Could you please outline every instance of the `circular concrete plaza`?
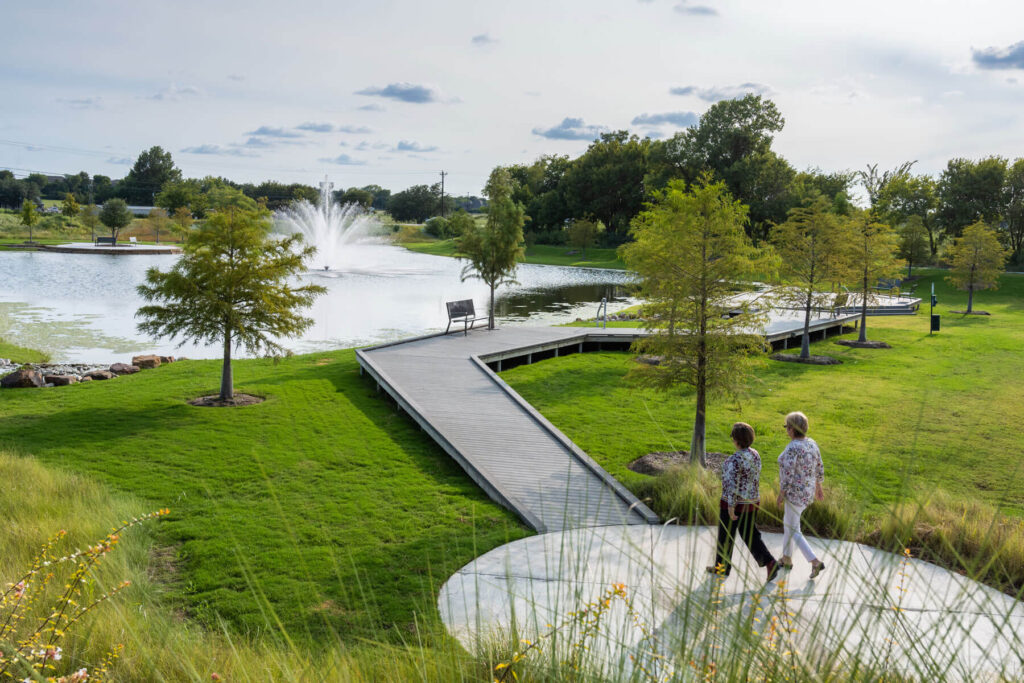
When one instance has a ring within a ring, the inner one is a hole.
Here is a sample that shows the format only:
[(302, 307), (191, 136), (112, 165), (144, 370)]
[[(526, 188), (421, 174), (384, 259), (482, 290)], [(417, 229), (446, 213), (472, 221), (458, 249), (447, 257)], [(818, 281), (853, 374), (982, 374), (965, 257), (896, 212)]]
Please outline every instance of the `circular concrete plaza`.
[[(734, 550), (734, 571), (723, 580), (705, 572), (713, 557), (715, 528), (705, 527), (627, 525), (579, 529), (533, 536), (497, 548), (466, 565), (451, 577), (439, 593), (439, 610), (448, 630), (472, 653), (514, 639), (543, 643), (555, 652), (561, 660), (582, 637), (582, 627), (569, 614), (598, 604), (619, 584), (622, 595), (611, 597), (596, 635), (585, 640), (587, 664), (611, 680), (638, 677), (641, 665), (653, 680), (688, 678), (688, 663), (744, 656), (727, 650), (762, 640), (813, 669), (815, 662), (827, 661), (848, 671), (856, 664), (916, 679), (971, 680), (1019, 680), (1024, 674), (1024, 604), (1010, 596), (929, 563), (853, 543), (810, 538), (811, 545), (828, 566), (816, 580), (809, 579), (810, 567), (797, 552), (794, 568), (769, 584), (742, 544)], [(778, 557), (782, 534), (763, 534), (767, 545)]]

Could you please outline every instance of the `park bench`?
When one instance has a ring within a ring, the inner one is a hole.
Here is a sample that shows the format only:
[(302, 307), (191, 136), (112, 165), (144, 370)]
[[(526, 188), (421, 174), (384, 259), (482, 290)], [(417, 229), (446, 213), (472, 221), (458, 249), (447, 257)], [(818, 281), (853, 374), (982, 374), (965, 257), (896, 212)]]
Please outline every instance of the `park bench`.
[(110, 237), (97, 236), (95, 239), (95, 246), (109, 245), (110, 246), (116, 246), (116, 238)]
[(913, 298), (917, 286), (917, 282), (913, 282), (908, 284), (901, 284), (898, 293), (898, 298)]
[(833, 318), (836, 318), (849, 303), (849, 293), (845, 291), (836, 293), (832, 303), (831, 312)]
[(462, 322), (464, 325), (464, 335), (468, 334), (468, 330), (479, 320), (487, 320), (487, 316), (477, 316), (475, 312), (474, 304), (472, 299), (446, 302), (447, 311), (449, 320), (445, 332), (447, 334), (453, 322)]
[(136, 237), (134, 236), (130, 236), (129, 239), (130, 246), (134, 247), (137, 246), (138, 242)]
[(880, 279), (877, 285), (872, 288), (879, 293), (893, 293), (894, 291), (898, 292), (900, 281), (891, 279)]

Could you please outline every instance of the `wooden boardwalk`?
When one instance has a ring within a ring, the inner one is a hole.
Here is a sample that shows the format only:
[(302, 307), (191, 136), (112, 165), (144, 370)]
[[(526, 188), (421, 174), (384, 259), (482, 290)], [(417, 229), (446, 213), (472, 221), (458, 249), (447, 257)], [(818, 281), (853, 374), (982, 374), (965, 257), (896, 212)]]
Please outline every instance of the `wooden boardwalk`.
[(540, 357), (580, 351), (601, 344), (627, 345), (641, 331), (628, 329), (508, 327), (490, 331), (480, 329), (464, 334), (434, 335), (356, 351), (362, 368), (495, 500), (518, 514), (530, 526), (540, 532), (607, 525), (656, 523), (659, 518), (491, 371), (507, 359), (534, 354)]

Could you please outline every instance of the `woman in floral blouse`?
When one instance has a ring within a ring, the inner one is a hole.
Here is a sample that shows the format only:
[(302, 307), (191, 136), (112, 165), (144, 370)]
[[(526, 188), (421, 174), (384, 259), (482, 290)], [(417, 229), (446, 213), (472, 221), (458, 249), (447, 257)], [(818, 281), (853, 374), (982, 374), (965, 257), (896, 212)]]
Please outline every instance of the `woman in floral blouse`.
[(806, 436), (808, 429), (808, 419), (802, 412), (792, 412), (786, 416), (785, 427), (791, 440), (779, 457), (780, 487), (779, 500), (784, 503), (784, 524), (783, 553), (779, 563), (786, 569), (792, 569), (791, 549), (794, 541), (807, 561), (812, 565), (811, 578), (815, 578), (825, 567), (824, 563), (816, 557), (800, 530), (800, 518), (802, 513), (815, 499), (822, 500), (823, 496), (822, 484), (824, 476), (823, 465), (818, 446), (814, 440)]
[(727, 576), (731, 570), (731, 555), (737, 534), (748, 547), (760, 567), (766, 567), (768, 581), (772, 581), (778, 573), (779, 565), (765, 545), (754, 522), (759, 502), (759, 481), (761, 469), (760, 455), (751, 446), (755, 437), (754, 429), (748, 424), (740, 422), (733, 425), (731, 435), (737, 451), (723, 462), (722, 469), (722, 490), (716, 551), (716, 566), (707, 567), (709, 573), (721, 573)]

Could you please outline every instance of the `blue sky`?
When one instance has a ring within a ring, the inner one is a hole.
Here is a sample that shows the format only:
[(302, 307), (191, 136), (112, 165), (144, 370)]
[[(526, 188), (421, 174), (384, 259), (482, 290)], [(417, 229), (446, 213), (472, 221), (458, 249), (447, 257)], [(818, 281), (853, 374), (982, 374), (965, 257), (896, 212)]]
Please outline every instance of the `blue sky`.
[(952, 156), (1024, 155), (1024, 3), (908, 0), (848, 3), (736, 0), (441, 1), (319, 2), (109, 2), (4, 3), (5, 36), (0, 45), (0, 167), (54, 173), (85, 171), (121, 177), (141, 150), (157, 144), (169, 150), (188, 176), (222, 175), (241, 181), (279, 180), (315, 183), (325, 175), (342, 187), (375, 183), (398, 190), (413, 184), (436, 182), (442, 169), (453, 192), (479, 194), (488, 173), (496, 164), (528, 162), (545, 153), (578, 155), (601, 130), (626, 129), (664, 137), (692, 123), (715, 101), (754, 90), (774, 99), (788, 122), (775, 147), (798, 168), (857, 169), (874, 162), (886, 168), (917, 158), (919, 171), (938, 172)]

